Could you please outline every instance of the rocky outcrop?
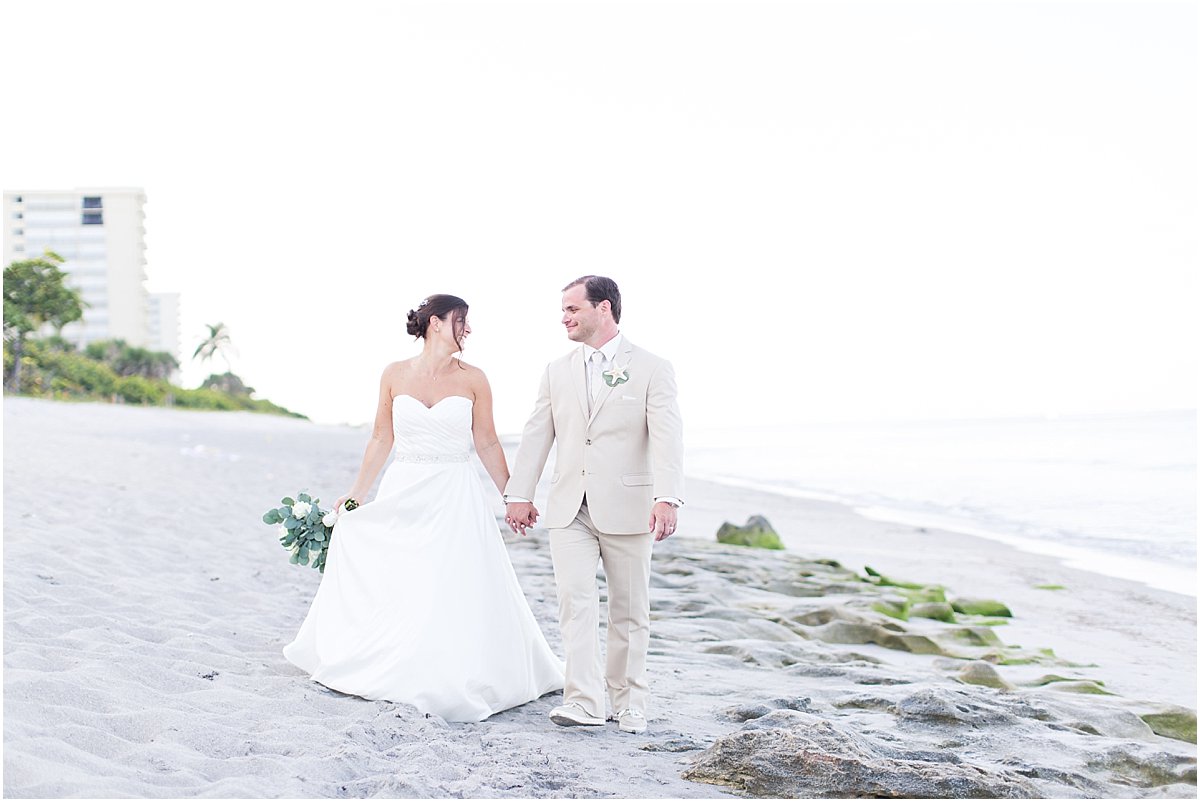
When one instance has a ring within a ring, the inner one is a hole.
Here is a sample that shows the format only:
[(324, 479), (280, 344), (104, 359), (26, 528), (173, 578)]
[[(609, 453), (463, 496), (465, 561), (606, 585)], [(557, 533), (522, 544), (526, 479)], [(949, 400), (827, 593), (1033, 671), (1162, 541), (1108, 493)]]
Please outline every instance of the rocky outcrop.
[(1037, 645), (1017, 646), (1004, 641), (1007, 605), (985, 599), (982, 605), (950, 595), (948, 588), (903, 580), (869, 570), (863, 577), (833, 561), (711, 544), (687, 554), (656, 550), (653, 567), (661, 582), (653, 604), (652, 655), (662, 638), (673, 644), (672, 661), (681, 666), (692, 654), (702, 666), (741, 666), (754, 673), (742, 693), (713, 693), (713, 718), (730, 728), (703, 738), (684, 777), (745, 795), (779, 797), (1195, 797), (1194, 711), (1121, 698), (1107, 689), (1092, 667), (1078, 666)]
[(953, 752), (913, 751), (882, 743), (817, 716), (794, 710), (779, 710), (753, 720), (738, 731), (723, 738), (699, 756), (695, 764), (684, 773), (683, 778), (723, 785), (754, 796), (785, 798), (877, 797), (882, 798), (1033, 798), (1039, 796), (1038, 790), (1012, 771), (994, 771), (961, 762)]
[(721, 543), (776, 550), (785, 549), (778, 534), (764, 516), (756, 515), (750, 517), (745, 525), (740, 527), (728, 522), (724, 523), (719, 529), (716, 536), (717, 540)]

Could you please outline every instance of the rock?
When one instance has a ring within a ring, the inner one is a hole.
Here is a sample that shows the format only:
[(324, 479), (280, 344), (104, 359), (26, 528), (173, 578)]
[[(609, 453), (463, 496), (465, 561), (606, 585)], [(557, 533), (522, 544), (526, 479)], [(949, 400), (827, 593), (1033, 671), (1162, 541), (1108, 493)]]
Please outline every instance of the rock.
[(953, 608), (948, 603), (942, 602), (926, 602), (913, 604), (908, 611), (908, 616), (938, 620), (949, 623), (955, 623), (955, 618)]
[(870, 581), (877, 585), (901, 588), (918, 591), (922, 591), (926, 590), (926, 586), (921, 584), (901, 581), (892, 579), (879, 573), (869, 566), (864, 566), (864, 570), (868, 575)]
[(1054, 690), (1081, 694), (1102, 695), (1112, 696), (1113, 694), (1101, 687), (1102, 683), (1095, 681), (1086, 680), (1084, 681), (1073, 681), (1052, 683), (1048, 687)]
[(885, 648), (922, 654), (944, 654), (942, 648), (928, 637), (920, 635), (898, 634), (878, 625), (840, 620), (834, 620), (826, 624), (812, 628), (809, 633), (814, 639), (836, 644), (874, 644)]
[(1157, 735), (1195, 744), (1197, 727), (1195, 711), (1182, 707), (1173, 707), (1159, 712), (1144, 714), (1140, 717), (1150, 728)]
[(807, 697), (798, 697), (789, 699), (781, 698), (766, 702), (755, 703), (732, 707), (724, 711), (726, 716), (737, 722), (744, 722), (760, 718), (780, 710), (793, 710), (805, 712), (811, 712), (811, 699)]
[(938, 585), (931, 585), (916, 589), (904, 589), (905, 594), (911, 603), (915, 604), (922, 603), (937, 603), (946, 601), (944, 588)]
[(1039, 793), (1017, 776), (959, 762), (954, 755), (921, 754), (915, 758), (892, 757), (864, 737), (811, 714), (789, 710), (778, 711), (746, 724), (741, 730), (724, 737), (705, 750), (683, 775), (685, 779), (729, 787), (751, 795), (778, 798), (847, 797), (969, 798), (1034, 798)]
[(1004, 646), (994, 631), (986, 627), (957, 627), (946, 630), (942, 637), (957, 642), (972, 646)]
[(1012, 618), (1012, 614), (1009, 608), (1004, 604), (994, 600), (966, 598), (956, 598), (951, 603), (952, 608), (956, 612), (968, 615), (978, 615), (992, 617)]
[(1130, 744), (1121, 744), (1101, 753), (1097, 753), (1089, 763), (1090, 768), (1112, 773), (1119, 784), (1146, 787), (1167, 787), (1179, 784), (1191, 785), (1191, 795), (1194, 799), (1197, 775), (1195, 757), (1172, 754)]
[(1010, 724), (1017, 720), (1013, 715), (982, 697), (979, 692), (969, 693), (965, 689), (953, 690), (938, 688), (924, 688), (896, 702), (893, 710), (899, 718), (934, 724), (959, 724), (974, 727), (998, 724)]
[(893, 618), (901, 620), (907, 620), (909, 616), (908, 602), (904, 601), (897, 601), (886, 599), (882, 599), (875, 602), (871, 605), (871, 609)]
[(670, 752), (674, 753), (699, 750), (704, 748), (703, 744), (686, 737), (678, 737), (659, 742), (653, 742), (642, 745), (639, 749), (643, 751), (654, 752)]
[(1077, 681), (1082, 678), (1069, 678), (1054, 674), (1049, 674), (1021, 684), (1027, 687), (1041, 687), (1052, 683), (1061, 682), (1070, 682)]
[(716, 535), (718, 542), (722, 543), (778, 550), (785, 549), (777, 533), (770, 524), (765, 517), (756, 515), (749, 518), (745, 526), (739, 527), (731, 523), (726, 522), (721, 526)]
[(1012, 690), (1014, 686), (1004, 680), (991, 664), (983, 661), (974, 661), (969, 663), (958, 673), (957, 678), (964, 683), (1006, 690)]

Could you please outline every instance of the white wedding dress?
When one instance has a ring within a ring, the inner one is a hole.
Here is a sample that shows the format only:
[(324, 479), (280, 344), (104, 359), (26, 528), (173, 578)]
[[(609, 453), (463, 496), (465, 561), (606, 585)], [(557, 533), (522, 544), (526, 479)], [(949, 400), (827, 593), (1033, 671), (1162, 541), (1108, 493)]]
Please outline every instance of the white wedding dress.
[(448, 721), (473, 722), (563, 688), (563, 663), (552, 653), (524, 597), (478, 475), (469, 458), (473, 401), (461, 396), (449, 396), (430, 408), (411, 396), (399, 395), (393, 400), (394, 459), (383, 475), (375, 500), (341, 516), (334, 529), (320, 586), (297, 636), (283, 651), (286, 658), (325, 686), (348, 694), (411, 704)]

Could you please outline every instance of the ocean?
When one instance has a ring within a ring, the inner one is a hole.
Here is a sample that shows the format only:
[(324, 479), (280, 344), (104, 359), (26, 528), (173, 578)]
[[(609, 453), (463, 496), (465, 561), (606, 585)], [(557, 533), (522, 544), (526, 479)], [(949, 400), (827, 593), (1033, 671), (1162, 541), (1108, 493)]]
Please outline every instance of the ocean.
[(1157, 588), (1195, 596), (1197, 523), (1196, 412), (1185, 412), (944, 421), (814, 424), (687, 431), (687, 475), (725, 484), (847, 504), (866, 517), (989, 537), (1025, 550), (1060, 558), (1073, 567), (1141, 582)]

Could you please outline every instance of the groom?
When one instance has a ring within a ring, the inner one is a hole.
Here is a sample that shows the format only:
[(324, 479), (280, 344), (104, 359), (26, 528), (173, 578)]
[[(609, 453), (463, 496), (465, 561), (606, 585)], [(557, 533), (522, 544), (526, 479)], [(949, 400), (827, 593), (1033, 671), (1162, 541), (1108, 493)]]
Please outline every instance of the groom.
[[(533, 413), (525, 427), (505, 494), (507, 522), (522, 534), (540, 515), (531, 501), (552, 445), (557, 441), (557, 453), (544, 524), (549, 530), (566, 662), (564, 703), (550, 713), (551, 720), (561, 726), (600, 726), (605, 720), (605, 689), (620, 730), (638, 734), (646, 729), (645, 709), (648, 693), (645, 666), (649, 637), (649, 578), (653, 543), (674, 534), (683, 491), (681, 418), (677, 407), (675, 379), (671, 363), (633, 345), (620, 334), (621, 298), (616, 282), (603, 276), (584, 276), (563, 289), (562, 321), (569, 339), (582, 345), (547, 366)], [(596, 570), (597, 560), (603, 563), (608, 589), (607, 661), (602, 671), (598, 636), (599, 604)]]

